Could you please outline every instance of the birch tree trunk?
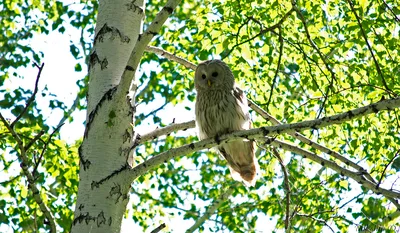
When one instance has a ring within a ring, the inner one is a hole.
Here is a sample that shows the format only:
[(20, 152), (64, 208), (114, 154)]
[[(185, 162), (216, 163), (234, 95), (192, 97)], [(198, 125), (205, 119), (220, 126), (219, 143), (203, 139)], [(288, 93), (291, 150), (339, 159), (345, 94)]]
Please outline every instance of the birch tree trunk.
[(99, 3), (97, 22), (93, 50), (90, 56), (89, 71), (90, 75), (86, 127), (83, 142), (79, 150), (80, 160), (80, 181), (74, 219), (71, 232), (119, 232), (123, 216), (126, 210), (129, 197), (129, 191), (132, 179), (124, 176), (112, 176), (118, 170), (126, 168), (133, 136), (133, 123), (134, 110), (127, 96), (115, 96), (116, 91), (129, 57), (141, 32), (144, 4), (143, 0), (104, 0)]

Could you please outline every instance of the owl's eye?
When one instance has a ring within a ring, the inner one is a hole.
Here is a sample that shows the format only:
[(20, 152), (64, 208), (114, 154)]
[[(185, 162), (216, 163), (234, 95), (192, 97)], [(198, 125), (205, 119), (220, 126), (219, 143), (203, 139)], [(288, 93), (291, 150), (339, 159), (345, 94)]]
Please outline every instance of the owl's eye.
[(212, 77), (217, 77), (218, 76), (218, 72), (213, 72), (212, 75)]
[(206, 79), (206, 75), (204, 73), (202, 76), (202, 79)]

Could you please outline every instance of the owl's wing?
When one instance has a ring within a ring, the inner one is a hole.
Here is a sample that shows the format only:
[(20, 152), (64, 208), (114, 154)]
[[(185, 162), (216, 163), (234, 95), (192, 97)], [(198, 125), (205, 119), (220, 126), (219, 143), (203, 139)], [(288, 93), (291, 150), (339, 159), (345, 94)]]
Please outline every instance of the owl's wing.
[(237, 100), (238, 100), (240, 104), (248, 106), (247, 105), (247, 100), (245, 95), (243, 91), (244, 90), (242, 90), (238, 87), (234, 87), (233, 94)]
[(249, 128), (252, 128), (249, 111), (248, 110), (248, 102), (245, 94), (243, 90), (242, 90), (238, 87), (235, 86), (233, 90), (233, 94), (238, 104), (241, 108), (245, 116), (245, 118), (248, 122), (249, 120)]

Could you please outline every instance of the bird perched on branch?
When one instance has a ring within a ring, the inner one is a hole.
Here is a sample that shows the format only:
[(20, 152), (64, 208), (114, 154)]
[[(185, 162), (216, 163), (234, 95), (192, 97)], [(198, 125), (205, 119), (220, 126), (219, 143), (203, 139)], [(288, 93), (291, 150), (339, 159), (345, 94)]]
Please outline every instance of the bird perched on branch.
[[(243, 91), (236, 87), (233, 74), (227, 64), (220, 60), (209, 60), (198, 64), (195, 74), (195, 88), (197, 93), (195, 109), (196, 121), (200, 139), (213, 138), (217, 140), (219, 136), (228, 133), (239, 130), (251, 129), (251, 123), (248, 108), (247, 99)], [(226, 160), (229, 166), (233, 179), (244, 182), (248, 186), (254, 186), (259, 167), (255, 154), (255, 145), (254, 141), (241, 139), (225, 143), (221, 143), (216, 148)]]

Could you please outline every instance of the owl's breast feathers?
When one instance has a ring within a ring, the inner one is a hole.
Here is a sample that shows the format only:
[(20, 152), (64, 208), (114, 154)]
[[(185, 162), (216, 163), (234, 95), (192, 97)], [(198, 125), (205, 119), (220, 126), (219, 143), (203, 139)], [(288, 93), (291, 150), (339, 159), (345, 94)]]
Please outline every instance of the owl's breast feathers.
[(247, 105), (246, 97), (241, 93), (235, 90), (224, 91), (220, 90), (210, 90), (205, 92), (200, 92), (197, 94), (196, 105), (196, 122), (198, 123), (198, 127), (200, 131), (200, 138), (202, 139), (219, 135), (238, 130), (249, 129), (249, 124), (250, 120)]
[[(251, 126), (246, 97), (240, 89), (236, 88), (231, 90), (209, 90), (197, 93), (196, 106), (196, 121), (199, 132), (200, 139), (208, 138), (239, 130), (249, 129)], [(246, 140), (237, 140), (219, 145), (218, 149), (223, 157), (228, 161), (232, 175), (235, 180), (243, 180), (245, 184), (251, 186), (255, 184), (256, 176), (258, 169), (258, 163), (254, 154), (254, 142)]]

